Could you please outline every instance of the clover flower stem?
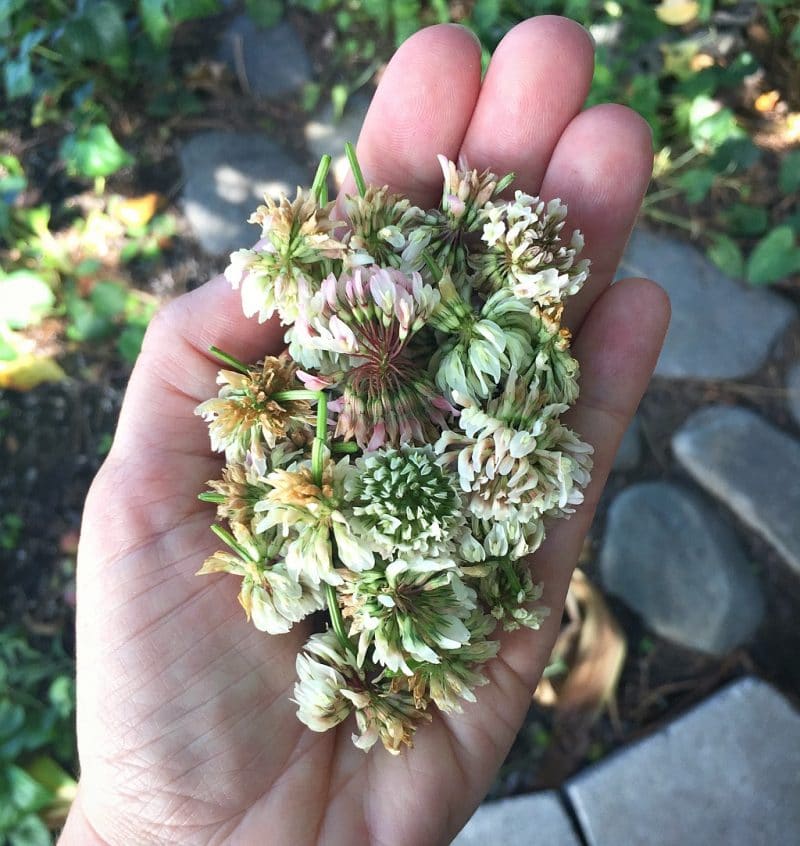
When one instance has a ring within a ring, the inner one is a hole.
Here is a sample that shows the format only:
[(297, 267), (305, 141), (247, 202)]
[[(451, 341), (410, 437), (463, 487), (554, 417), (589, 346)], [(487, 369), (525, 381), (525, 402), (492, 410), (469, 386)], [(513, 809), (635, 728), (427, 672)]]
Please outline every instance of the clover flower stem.
[(249, 369), (247, 365), (238, 359), (215, 346), (211, 346), (208, 351), (220, 361), (232, 367), (239, 372), (245, 374), (249, 374)]
[(327, 202), (327, 186), (326, 182), (328, 171), (329, 171), (332, 159), (330, 155), (324, 154), (321, 159), (314, 178), (311, 189), (311, 194), (319, 203), (324, 204)]
[(226, 502), (226, 498), (223, 494), (211, 491), (206, 491), (199, 494), (197, 498), (203, 502), (215, 504), (221, 504)]
[(502, 567), (516, 594), (523, 592), (523, 588), (515, 571), (511, 560), (507, 558), (503, 560)]
[(331, 452), (334, 453), (349, 454), (358, 452), (359, 448), (355, 442), (341, 442), (339, 443), (335, 443), (330, 445)]
[(364, 197), (366, 193), (366, 184), (359, 164), (357, 158), (355, 149), (352, 143), (346, 141), (345, 150), (360, 197)]
[(432, 275), (435, 281), (438, 282), (443, 278), (443, 271), (432, 257), (427, 251), (423, 250), (422, 253), (422, 257), (425, 263)]
[(244, 559), (249, 560), (251, 555), (236, 540), (229, 532), (222, 527), (216, 524), (215, 524), (210, 527), (213, 533), (218, 536), (221, 540)]

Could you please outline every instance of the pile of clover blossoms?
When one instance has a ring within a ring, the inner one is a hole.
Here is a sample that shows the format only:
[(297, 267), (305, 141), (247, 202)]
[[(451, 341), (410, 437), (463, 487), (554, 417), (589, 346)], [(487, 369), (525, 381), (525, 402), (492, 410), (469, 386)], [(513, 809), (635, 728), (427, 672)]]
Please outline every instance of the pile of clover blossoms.
[(578, 231), (564, 239), (565, 205), (516, 192), (514, 199), (500, 199), (514, 178), (460, 168), (440, 156), (445, 182), (440, 206), (426, 211), (386, 188), (366, 187), (351, 145), (347, 147), (359, 195), (343, 198), (338, 218), (324, 188), (330, 157), (322, 161), (311, 190), (261, 206), (250, 218), (263, 232), (254, 248), (235, 251), (224, 275), (241, 293), (245, 314), (285, 324), (288, 351), (250, 366), (215, 348), (227, 368), (218, 373), (219, 395), (196, 409), (209, 424), (212, 447), (226, 455), (226, 467), (201, 498), (216, 504), (220, 525), (212, 527), (228, 548), (207, 559), (200, 573), (228, 572), (241, 577), (240, 603), (259, 630), (278, 635), (312, 614), (309, 639), (298, 656), (295, 695), (299, 719), (315, 731), (327, 731), (354, 713), (359, 733), (353, 742), (367, 750), (379, 739), (391, 753), (408, 743), (432, 702), (443, 712), (459, 711), (486, 680), (481, 668), (499, 651), (498, 629), (538, 628), (548, 609), (535, 605), (542, 594), (525, 558), (543, 542), (546, 519), (571, 514), (589, 479), (592, 449), (559, 420), (578, 395), (578, 364), (570, 354), (570, 335), (560, 324), (565, 298), (579, 290), (588, 276), (588, 261), (575, 261), (583, 242)]

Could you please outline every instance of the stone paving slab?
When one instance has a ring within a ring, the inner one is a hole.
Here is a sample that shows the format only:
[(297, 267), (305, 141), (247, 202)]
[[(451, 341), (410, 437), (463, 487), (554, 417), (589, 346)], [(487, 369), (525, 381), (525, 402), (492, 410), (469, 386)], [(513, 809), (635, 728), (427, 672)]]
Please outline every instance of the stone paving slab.
[(633, 485), (622, 492), (611, 504), (599, 558), (599, 567), (603, 586), (640, 614), (647, 626), (663, 637), (687, 647), (720, 656), (749, 639), (763, 618), (764, 602), (760, 584), (735, 532), (700, 495), (668, 482), (657, 481)]
[(311, 176), (282, 149), (262, 135), (254, 133), (243, 134), (212, 131), (196, 134), (183, 146), (180, 155), (185, 180), (183, 206), (192, 231), (205, 251), (212, 254), (227, 254), (238, 248), (249, 247), (261, 236), (258, 228), (246, 221), (266, 194), (274, 197), (283, 191), (293, 198), (298, 185), (309, 184)]
[(341, 187), (349, 170), (349, 164), (344, 151), (345, 142), (356, 144), (371, 100), (370, 93), (364, 91), (354, 94), (348, 101), (341, 119), (334, 119), (332, 104), (328, 101), (307, 124), (305, 128), (305, 136), (308, 147), (314, 158), (318, 160), (326, 153), (333, 157), (331, 172), (337, 188)]
[(527, 795), (481, 805), (462, 831), (452, 842), (452, 846), (581, 846), (559, 797), (555, 791)]
[(726, 688), (650, 738), (625, 749), (574, 778), (566, 787), (588, 846), (789, 846), (800, 842), (800, 716), (780, 694), (759, 679), (745, 678)]
[(800, 575), (800, 442), (769, 424), (758, 415), (744, 408), (721, 406), (708, 406), (693, 414), (673, 436), (672, 447), (677, 459), (696, 481), (728, 506), (745, 523), (761, 535), (778, 550), (792, 568)]
[(634, 233), (621, 263), (620, 276), (647, 276), (660, 283), (671, 297), (672, 319), (663, 350), (655, 370), (656, 375), (675, 379), (732, 379), (750, 374), (763, 365), (773, 344), (795, 316), (792, 306), (775, 293), (762, 289), (747, 288), (731, 279), (688, 243), (638, 228)]
[(235, 17), (220, 39), (219, 58), (228, 65), (231, 71), (254, 96), (263, 98), (276, 99), (293, 93), (312, 79), (311, 61), (298, 34), (292, 25), (285, 21), (266, 29), (258, 27), (248, 15), (242, 14)]
[(800, 363), (796, 363), (790, 370), (787, 379), (788, 407), (795, 421), (800, 427)]

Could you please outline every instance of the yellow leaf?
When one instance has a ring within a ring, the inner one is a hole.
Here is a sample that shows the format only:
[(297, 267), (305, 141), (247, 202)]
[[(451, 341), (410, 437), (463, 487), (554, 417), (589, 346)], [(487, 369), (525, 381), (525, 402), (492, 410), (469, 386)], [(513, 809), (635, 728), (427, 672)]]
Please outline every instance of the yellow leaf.
[(25, 354), (11, 361), (0, 361), (0, 388), (22, 391), (28, 391), (45, 382), (57, 382), (68, 378), (63, 370), (53, 359), (45, 357), (38, 357), (32, 354)]
[(699, 15), (700, 5), (696, 0), (662, 0), (661, 4), (655, 8), (656, 16), (663, 22), (672, 26), (681, 26), (692, 22)]
[(139, 197), (127, 198), (119, 202), (114, 209), (114, 215), (126, 226), (130, 227), (143, 226), (151, 219), (157, 210), (162, 198), (158, 193), (152, 192)]

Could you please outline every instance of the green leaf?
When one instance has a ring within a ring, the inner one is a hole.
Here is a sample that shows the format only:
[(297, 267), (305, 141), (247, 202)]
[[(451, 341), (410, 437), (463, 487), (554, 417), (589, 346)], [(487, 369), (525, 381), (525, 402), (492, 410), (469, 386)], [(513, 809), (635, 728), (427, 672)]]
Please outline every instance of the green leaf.
[(5, 769), (10, 791), (10, 800), (16, 807), (25, 812), (34, 812), (48, 805), (54, 799), (53, 794), (21, 768), (13, 764), (8, 764)]
[(167, 0), (139, 0), (139, 14), (143, 28), (152, 43), (159, 48), (167, 47), (171, 38), (173, 26), (166, 12)]
[(743, 203), (735, 203), (722, 215), (731, 234), (747, 237), (756, 237), (764, 234), (769, 226), (769, 217), (767, 211), (760, 207), (749, 206)]
[(121, 168), (132, 163), (133, 159), (115, 140), (108, 126), (101, 124), (97, 124), (81, 132), (68, 135), (61, 144), (60, 154), (70, 175), (94, 178), (109, 176)]
[(5, 203), (13, 203), (16, 198), (27, 186), (27, 179), (21, 164), (15, 156), (11, 155), (0, 155), (0, 200)]
[(217, 13), (222, 9), (219, 0), (169, 0), (169, 8), (173, 17), (177, 23), (193, 19), (207, 17)]
[(5, 276), (0, 276), (0, 323), (4, 323), (13, 328), (21, 329), (39, 322), (53, 307), (55, 300), (54, 294), (46, 282), (33, 272), (25, 270), (19, 270)]
[(30, 95), (34, 87), (34, 78), (31, 70), (29, 58), (21, 55), (18, 59), (4, 61), (4, 82), (6, 94), (9, 100), (13, 100)]
[(784, 157), (781, 163), (778, 182), (780, 190), (783, 194), (788, 195), (800, 191), (800, 150), (793, 150)]
[(246, 0), (246, 9), (248, 14), (258, 26), (265, 28), (273, 27), (282, 19), (284, 12), (283, 4), (282, 0)]
[(707, 251), (710, 260), (728, 275), (735, 278), (741, 278), (744, 274), (744, 259), (740, 248), (736, 242), (725, 234), (716, 235), (713, 242)]
[(120, 9), (120, 4), (106, 0), (92, 5), (87, 13), (91, 18), (101, 52), (100, 58), (109, 66), (119, 71), (124, 71), (129, 63), (129, 45), (127, 28)]
[(746, 137), (746, 133), (738, 124), (735, 116), (731, 109), (724, 107), (720, 107), (719, 103), (709, 97), (702, 95), (694, 98), (690, 107), (688, 117), (690, 138), (694, 147), (701, 152), (711, 153), (728, 141)]
[(773, 283), (781, 280), (800, 270), (800, 249), (797, 245), (795, 235), (791, 227), (784, 225), (775, 228), (758, 242), (750, 256), (747, 265), (747, 279), (750, 283), (759, 285)]
[(66, 675), (59, 675), (52, 681), (48, 690), (48, 701), (53, 707), (60, 718), (67, 719), (72, 715), (75, 705), (75, 684), (72, 676)]
[(501, 11), (501, 0), (477, 0), (472, 12), (471, 19), (474, 28), (480, 32), (484, 32), (497, 23), (499, 19)]
[(12, 703), (8, 698), (0, 700), (0, 739), (10, 737), (20, 730), (24, 723), (25, 717), (24, 709), (18, 704)]
[(687, 202), (693, 204), (700, 202), (706, 198), (716, 178), (717, 174), (713, 170), (706, 168), (694, 168), (685, 171), (677, 177), (676, 181), (679, 187), (684, 191)]
[(127, 289), (121, 283), (112, 281), (102, 281), (95, 284), (90, 295), (90, 299), (95, 312), (99, 315), (106, 318), (113, 318), (124, 312), (128, 294)]
[(10, 846), (51, 846), (53, 841), (49, 831), (46, 826), (39, 817), (34, 814), (27, 814), (8, 834), (8, 839)]
[(117, 342), (117, 348), (122, 357), (131, 364), (135, 362), (140, 352), (146, 328), (145, 326), (136, 324), (129, 324), (121, 333)]

